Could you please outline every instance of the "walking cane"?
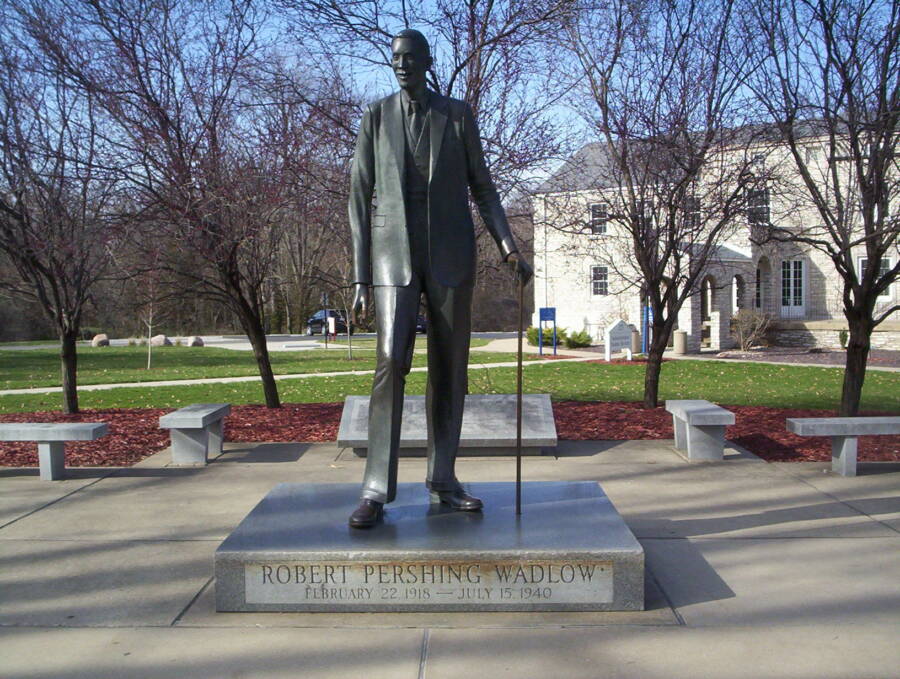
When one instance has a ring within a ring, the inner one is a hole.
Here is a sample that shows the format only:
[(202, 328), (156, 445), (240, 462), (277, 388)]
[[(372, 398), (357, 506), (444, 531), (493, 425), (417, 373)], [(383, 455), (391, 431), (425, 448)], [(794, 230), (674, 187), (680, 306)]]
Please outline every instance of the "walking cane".
[(523, 355), (524, 293), (524, 282), (517, 272), (518, 294), (518, 344), (517, 367), (517, 392), (516, 417), (516, 516), (521, 515), (521, 465), (522, 443), (522, 412), (523, 390)]

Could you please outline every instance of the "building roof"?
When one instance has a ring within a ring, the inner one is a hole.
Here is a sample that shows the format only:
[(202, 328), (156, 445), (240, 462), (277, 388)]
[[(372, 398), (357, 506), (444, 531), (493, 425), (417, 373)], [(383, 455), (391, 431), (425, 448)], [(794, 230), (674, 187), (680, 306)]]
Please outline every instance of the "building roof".
[(593, 142), (585, 145), (568, 159), (545, 181), (538, 186), (534, 193), (547, 193), (593, 189), (613, 188), (619, 185), (616, 170), (612, 164), (612, 158), (608, 150), (608, 144), (604, 142)]
[(750, 254), (733, 245), (720, 245), (715, 248), (715, 251), (710, 259), (711, 261), (732, 262), (751, 262), (752, 258)]
[[(535, 189), (534, 193), (538, 194), (558, 192), (608, 189), (620, 186), (619, 174), (609, 149), (610, 145), (605, 142), (591, 142), (586, 144), (568, 159), (564, 161), (552, 175)], [(774, 144), (783, 138), (777, 126), (770, 124), (763, 125), (748, 125), (732, 129), (722, 130), (719, 142), (728, 145)], [(828, 125), (822, 120), (807, 120), (795, 123), (794, 128), (797, 138), (821, 136), (828, 133)], [(665, 173), (665, 168), (661, 166), (660, 171)]]

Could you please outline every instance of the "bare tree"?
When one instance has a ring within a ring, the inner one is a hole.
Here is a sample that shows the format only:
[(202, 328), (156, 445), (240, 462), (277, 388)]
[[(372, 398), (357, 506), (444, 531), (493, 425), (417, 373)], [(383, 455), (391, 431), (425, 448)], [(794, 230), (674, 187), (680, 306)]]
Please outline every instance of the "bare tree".
[(98, 282), (106, 276), (110, 267), (110, 251), (120, 234), (117, 211), (121, 196), (117, 195), (118, 181), (100, 166), (109, 160), (109, 148), (102, 142), (94, 98), (45, 72), (17, 31), (15, 17), (0, 11), (0, 135), (0, 251), (11, 262), (17, 277), (0, 279), (0, 285), (9, 293), (37, 301), (59, 335), (64, 412), (78, 413), (77, 372), (77, 344), (85, 309)]
[(356, 136), (355, 126), (362, 113), (361, 102), (351, 89), (337, 64), (326, 59), (317, 62), (314, 79), (276, 64), (267, 66), (265, 87), (273, 102), (266, 110), (272, 136), (291, 141), (285, 148), (285, 164), (291, 170), (292, 208), (284, 223), (286, 243), (279, 262), (282, 280), (289, 281), (301, 320), (318, 305), (321, 293), (331, 293), (350, 287), (349, 231), (346, 207), (349, 190), (349, 165), (352, 158)]
[(778, 130), (797, 173), (793, 197), (808, 219), (772, 225), (762, 237), (778, 242), (793, 242), (825, 253), (842, 281), (842, 306), (850, 331), (839, 414), (857, 415), (873, 329), (900, 308), (894, 301), (880, 302), (900, 273), (898, 198), (900, 187), (896, 152), (900, 106), (900, 2), (847, 2), (840, 0), (747, 0), (742, 6), (744, 20), (746, 81)]
[(275, 263), (284, 241), (283, 222), (295, 206), (296, 193), (291, 183), (297, 173), (290, 153), (294, 138), (273, 134), (290, 132), (304, 121), (295, 118), (275, 127), (266, 111), (271, 102), (260, 65), (275, 56), (260, 37), (267, 20), (258, 3), (246, 0), (199, 3), (182, 0), (150, 1), (60, 0), (52, 3), (33, 3), (24, 14), (27, 29), (65, 79), (93, 96), (117, 127), (111, 135), (127, 163), (124, 173), (149, 224), (155, 225), (155, 237), (176, 245), (160, 267), (193, 284), (197, 293), (228, 306), (239, 320), (254, 349), (267, 407), (281, 405), (266, 345), (265, 320)]
[[(560, 119), (558, 107), (570, 84), (557, 75), (558, 45), (564, 19), (572, 13), (576, 4), (571, 0), (473, 0), (469, 2), (442, 0), (426, 3), (409, 3), (402, 0), (364, 0), (350, 3), (339, 0), (278, 0), (296, 35), (318, 54), (329, 54), (349, 64), (352, 69), (373, 83), (384, 82), (384, 94), (394, 88), (390, 67), (390, 38), (405, 26), (423, 30), (431, 45), (435, 63), (429, 75), (429, 87), (443, 95), (466, 100), (472, 107), (482, 138), (486, 160), (502, 199), (506, 202), (526, 194), (531, 179), (549, 162), (563, 157), (570, 149), (573, 135)], [(478, 244), (477, 278), (495, 282), (493, 301), (516, 298), (514, 276), (497, 276), (495, 247), (480, 219), (476, 217), (476, 237)], [(356, 126), (360, 115), (351, 120)]]
[(562, 193), (553, 199), (548, 223), (575, 233), (591, 228), (584, 191), (577, 196), (565, 192), (566, 179), (578, 175), (594, 178), (594, 184), (581, 187), (594, 197), (599, 214), (594, 216), (604, 232), (596, 251), (614, 274), (619, 288), (636, 290), (653, 313), (643, 400), (647, 408), (657, 406), (662, 356), (686, 299), (697, 293), (706, 270), (718, 260), (721, 242), (744, 225), (747, 190), (763, 179), (751, 163), (752, 151), (765, 153), (743, 115), (739, 83), (728, 48), (734, 29), (733, 3), (693, 0), (683, 2), (614, 0), (601, 6), (585, 8), (567, 29), (580, 83), (577, 108), (601, 141), (593, 147), (602, 169), (570, 165), (557, 177)]

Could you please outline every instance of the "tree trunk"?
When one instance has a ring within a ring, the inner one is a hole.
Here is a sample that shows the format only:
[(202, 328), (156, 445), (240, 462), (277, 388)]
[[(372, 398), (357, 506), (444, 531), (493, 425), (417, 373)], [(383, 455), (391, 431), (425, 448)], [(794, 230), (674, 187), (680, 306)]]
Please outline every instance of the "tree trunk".
[(265, 333), (260, 318), (248, 318), (243, 319), (244, 328), (251, 343), (258, 366), (265, 398), (266, 406), (270, 408), (277, 408), (281, 406), (276, 383), (272, 369), (267, 348)]
[(77, 386), (77, 331), (67, 330), (60, 333), (61, 350), (60, 349), (63, 396), (63, 412), (69, 414), (79, 413)]
[(662, 359), (667, 343), (667, 335), (664, 327), (653, 325), (653, 338), (648, 347), (647, 364), (645, 372), (645, 379), (643, 403), (644, 408), (656, 408), (658, 404), (659, 387)]
[(345, 320), (347, 332), (348, 348), (348, 360), (353, 361), (352, 328), (351, 308), (345, 302), (344, 306), (345, 316)]
[(283, 300), (285, 312), (285, 319), (287, 331), (288, 334), (293, 334), (294, 330), (293, 315), (291, 309), (291, 301), (287, 292), (283, 292)]
[(866, 314), (862, 314), (858, 317), (849, 319), (849, 339), (846, 352), (846, 360), (839, 416), (857, 416), (859, 409), (862, 388), (864, 381), (872, 331), (873, 327)]

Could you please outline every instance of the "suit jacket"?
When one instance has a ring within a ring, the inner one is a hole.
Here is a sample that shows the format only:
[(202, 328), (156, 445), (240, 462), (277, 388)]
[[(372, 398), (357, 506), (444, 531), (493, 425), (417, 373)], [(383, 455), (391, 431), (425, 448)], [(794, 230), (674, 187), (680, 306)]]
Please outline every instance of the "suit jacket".
[[(498, 194), (486, 167), (479, 135), (471, 108), (464, 102), (430, 92), (430, 171), (428, 187), (428, 265), (433, 276), (442, 284), (449, 287), (471, 284), (474, 278), (475, 248), (474, 227), (468, 204), (468, 188), (489, 231), (497, 243), (504, 258), (516, 249)], [(406, 221), (404, 113), (399, 92), (368, 105), (361, 122), (351, 173), (349, 216), (352, 240), (354, 282), (377, 285), (405, 286), (410, 283), (412, 271)], [(373, 191), (377, 199), (377, 209), (372, 213)]]

